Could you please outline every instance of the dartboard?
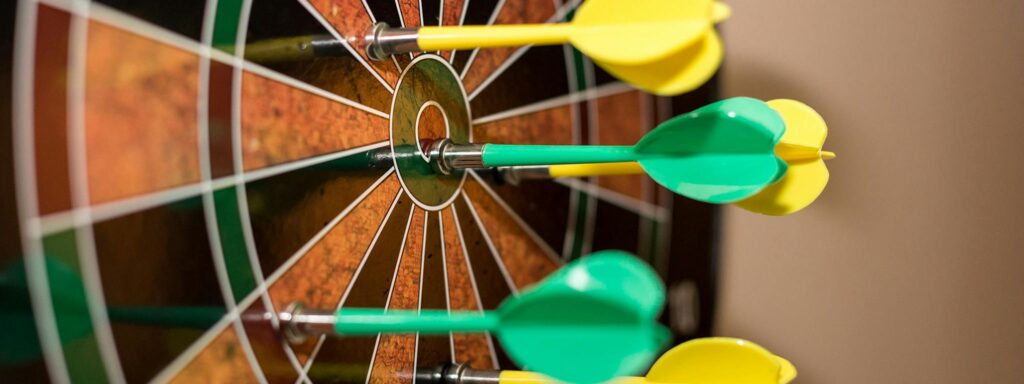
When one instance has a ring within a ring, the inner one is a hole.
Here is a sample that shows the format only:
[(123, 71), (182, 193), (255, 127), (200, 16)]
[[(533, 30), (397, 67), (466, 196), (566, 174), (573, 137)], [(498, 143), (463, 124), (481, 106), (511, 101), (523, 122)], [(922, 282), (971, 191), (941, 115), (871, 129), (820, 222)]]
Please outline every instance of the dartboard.
[(441, 174), (430, 167), (425, 143), (443, 139), (473, 143), (629, 145), (663, 120), (712, 100), (715, 82), (680, 98), (662, 98), (643, 93), (613, 78), (569, 45), (461, 50), (400, 54), (378, 62), (365, 55), (364, 37), (377, 22), (395, 26), (548, 23), (571, 19), (578, 2), (551, 0), (177, 0), (20, 0), (6, 2), (4, 28), (4, 123), (1, 191), (3, 315), (26, 332), (7, 332), (0, 373), (11, 382), (414, 382), (416, 373), (454, 361), (481, 369), (515, 368), (497, 342), (487, 333), (284, 338), (279, 314), (291, 307), (488, 310), (546, 276), (568, 261), (602, 249), (624, 249), (651, 263), (665, 278), (671, 294), (664, 320), (682, 337), (707, 333), (713, 300), (715, 209), (671, 195), (642, 175), (549, 180), (512, 180), (486, 168)]

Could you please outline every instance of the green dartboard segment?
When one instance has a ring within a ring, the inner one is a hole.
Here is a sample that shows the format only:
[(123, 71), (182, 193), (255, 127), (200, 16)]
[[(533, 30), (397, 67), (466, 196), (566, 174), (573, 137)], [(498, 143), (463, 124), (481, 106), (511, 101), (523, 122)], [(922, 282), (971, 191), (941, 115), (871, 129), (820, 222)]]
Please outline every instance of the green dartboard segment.
[(646, 367), (669, 339), (669, 331), (656, 321), (664, 305), (665, 293), (663, 286), (653, 270), (637, 258), (621, 251), (603, 251), (580, 259), (567, 265), (530, 289), (503, 302), (497, 310), (488, 312), (449, 312), (445, 310), (387, 311), (383, 309), (342, 309), (336, 315), (335, 331), (342, 335), (415, 332), (426, 333), (472, 332), (487, 331), (494, 332), (509, 355), (517, 364), (566, 382), (593, 383), (605, 381), (617, 376), (637, 373)]

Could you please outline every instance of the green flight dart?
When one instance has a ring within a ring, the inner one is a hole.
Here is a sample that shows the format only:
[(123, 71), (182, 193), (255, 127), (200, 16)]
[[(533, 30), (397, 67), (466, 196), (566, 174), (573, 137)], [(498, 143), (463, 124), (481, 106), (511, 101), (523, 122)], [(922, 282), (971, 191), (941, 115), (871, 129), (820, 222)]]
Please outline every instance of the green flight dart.
[(377, 308), (344, 308), (336, 312), (316, 311), (298, 308), (281, 316), (287, 331), (292, 337), (324, 333), (343, 335), (371, 335), (379, 333), (399, 333), (446, 334), (450, 332), (493, 332), (511, 358), (519, 365), (566, 382), (581, 383), (603, 382), (617, 376), (637, 373), (646, 368), (669, 338), (669, 332), (656, 321), (665, 301), (664, 288), (657, 276), (647, 265), (629, 254), (619, 251), (603, 251), (580, 259), (567, 265), (530, 289), (507, 299), (495, 311), (389, 310)]
[(438, 172), (449, 173), (455, 169), (512, 166), (627, 162), (636, 161), (656, 182), (677, 193), (693, 199), (716, 204), (730, 203), (752, 196), (784, 175), (787, 166), (775, 153), (775, 146), (785, 132), (785, 125), (780, 115), (763, 101), (750, 98), (732, 98), (711, 104), (664, 122), (632, 146), (515, 145), (501, 144), (462, 144), (445, 141), (435, 144), (431, 154)]
[[(28, 287), (24, 265), (19, 259), (0, 272), (0, 322), (8, 326), (8, 330), (0, 341), (0, 365), (20, 363), (37, 359), (42, 353), (37, 338), (36, 322), (32, 312), (31, 303), (26, 300)], [(86, 337), (94, 332), (82, 278), (68, 265), (53, 257), (44, 257), (51, 298), (56, 317), (60, 344), (67, 344)], [(187, 306), (171, 307), (145, 306), (113, 306), (106, 308), (109, 321), (117, 323), (170, 328), (207, 329), (222, 318), (227, 313), (223, 307)]]

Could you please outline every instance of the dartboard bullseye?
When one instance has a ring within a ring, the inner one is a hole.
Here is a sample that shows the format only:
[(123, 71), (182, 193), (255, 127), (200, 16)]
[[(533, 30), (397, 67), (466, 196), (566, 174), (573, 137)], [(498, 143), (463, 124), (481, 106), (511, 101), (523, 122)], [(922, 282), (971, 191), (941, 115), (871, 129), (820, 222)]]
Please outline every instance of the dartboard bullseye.
[(446, 139), (464, 142), (471, 142), (471, 116), (465, 92), (453, 68), (439, 56), (424, 54), (412, 61), (398, 81), (390, 114), (390, 142), (397, 174), (404, 189), (417, 204), (425, 209), (436, 211), (448, 205), (454, 200), (466, 177), (466, 173), (461, 171), (446, 175), (434, 172), (429, 154), (430, 143)]
[[(598, 9), (617, 2), (593, 1), (588, 12), (579, 1), (475, 0), (207, 0), (203, 1), (21, 0), (6, 3), (15, 19), (3, 24), (10, 59), (12, 125), (0, 138), (12, 157), (0, 159), (0, 203), (7, 213), (0, 218), (0, 308), (10, 331), (0, 344), (0, 378), (18, 382), (442, 383), (439, 372), (475, 372), (486, 378), (525, 368), (591, 383), (646, 368), (669, 342), (664, 321), (677, 339), (709, 334), (714, 302), (714, 208), (677, 195), (639, 172), (585, 172), (559, 178), (557, 169), (530, 179), (523, 163), (501, 163), (502, 169), (486, 166), (487, 153), (448, 151), (449, 146), (632, 146), (665, 121), (713, 102), (717, 81), (703, 82), (714, 72), (720, 53), (713, 26), (724, 18), (723, 6), (704, 0), (682, 14), (686, 38), (670, 40), (672, 59), (694, 62), (664, 82), (653, 81), (665, 61), (642, 63), (649, 71), (605, 54), (586, 36), (534, 44), (519, 38), (518, 44), (429, 45), (370, 56), (381, 37), (366, 34), (382, 24), (404, 30), (475, 25), (485, 27), (571, 23), (634, 31)], [(783, 212), (780, 202), (810, 202), (822, 186), (824, 124), (807, 128), (791, 149), (809, 163), (775, 189), (759, 188), (752, 210)], [(564, 365), (544, 343), (584, 348)], [(776, 136), (756, 141), (768, 162)], [(609, 265), (588, 255), (623, 250)], [(766, 350), (754, 350), (767, 367), (781, 366)], [(588, 361), (612, 368), (581, 372)], [(583, 329), (610, 323), (615, 326), (603, 333)], [(666, 94), (693, 91), (681, 97), (656, 96), (640, 89)], [(389, 329), (376, 328), (405, 314)], [(572, 317), (575, 308), (591, 316)]]

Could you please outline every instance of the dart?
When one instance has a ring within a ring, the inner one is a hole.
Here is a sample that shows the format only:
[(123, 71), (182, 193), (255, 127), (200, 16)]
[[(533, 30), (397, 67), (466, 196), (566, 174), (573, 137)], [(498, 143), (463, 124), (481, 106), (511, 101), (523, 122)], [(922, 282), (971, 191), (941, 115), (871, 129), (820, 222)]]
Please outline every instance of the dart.
[(794, 213), (808, 206), (818, 198), (825, 188), (829, 179), (829, 173), (824, 161), (832, 159), (836, 156), (833, 152), (821, 150), (827, 135), (827, 127), (825, 121), (815, 110), (803, 103), (793, 100), (780, 99), (768, 102), (770, 106), (779, 112), (786, 124), (787, 129), (776, 150), (780, 157), (786, 159), (788, 169), (784, 177), (755, 195), (735, 204), (747, 210), (768, 215), (779, 216)]
[(668, 330), (656, 321), (664, 304), (665, 294), (662, 284), (655, 273), (639, 259), (620, 251), (603, 251), (579, 259), (563, 267), (530, 289), (508, 298), (496, 310), (483, 312), (436, 310), (387, 310), (379, 308), (343, 308), (337, 311), (310, 310), (296, 305), (281, 315), (289, 340), (298, 341), (311, 335), (328, 334), (343, 336), (394, 333), (446, 334), (452, 332), (491, 332), (495, 334), (507, 353), (517, 364), (565, 382), (584, 383), (602, 382), (618, 376), (635, 373), (645, 368), (669, 338)]
[[(756, 344), (742, 339), (723, 337), (712, 337), (691, 340), (672, 348), (658, 359), (645, 377), (618, 377), (609, 382), (616, 384), (731, 384), (735, 383), (754, 384), (784, 384), (793, 380), (797, 374), (795, 367), (787, 360), (776, 355)], [(432, 384), (467, 384), (483, 382), (505, 384), (553, 384), (558, 382), (535, 372), (505, 370), (501, 371), (473, 369), (464, 365), (449, 365), (430, 371), (417, 374), (417, 382)]]
[[(90, 317), (83, 279), (67, 264), (52, 257), (43, 257), (48, 279), (52, 282), (51, 293), (54, 308), (61, 317), (63, 329), (59, 334), (61, 344), (84, 338), (95, 331)], [(107, 308), (107, 315), (111, 322), (139, 325), (193, 329), (206, 329), (221, 319), (227, 311), (222, 307), (170, 307), (115, 306)], [(0, 293), (0, 307), (5, 308), (1, 314), (9, 328), (9, 335), (16, 337), (35, 337), (36, 325), (32, 316), (31, 303), (19, 299), (19, 293), (27, 291), (28, 287), (23, 263), (19, 261), (0, 271)], [(0, 364), (27, 361), (35, 358), (42, 353), (36, 343), (7, 340), (11, 342), (0, 343)]]
[(786, 127), (780, 115), (765, 102), (750, 98), (733, 98), (714, 103), (664, 122), (631, 146), (514, 145), (498, 144), (456, 144), (450, 141), (440, 141), (435, 144), (431, 155), (439, 172), (448, 173), (454, 169), (492, 167), (566, 164), (636, 162), (656, 182), (678, 194), (697, 200), (717, 204), (730, 203), (750, 197), (777, 180), (786, 173), (786, 163), (779, 159), (774, 150)]
[(581, 4), (571, 22), (550, 24), (473, 26), (448, 27), (391, 28), (385, 24), (377, 24), (365, 37), (367, 56), (380, 61), (394, 54), (411, 52), (532, 45), (554, 45), (570, 43), (610, 73), (639, 88), (662, 95), (675, 95), (697, 88), (711, 77), (721, 63), (723, 48), (713, 25), (730, 16), (730, 10), (726, 5), (710, 0), (647, 0), (631, 1), (609, 0), (590, 0)]
[[(259, 63), (270, 63), (309, 60), (319, 57), (336, 57), (347, 53), (343, 42), (330, 35), (309, 35), (270, 39), (253, 42), (246, 45), (244, 53), (247, 60)], [(234, 51), (234, 46), (217, 47), (228, 52)]]
[[(815, 110), (798, 100), (778, 99), (766, 103), (782, 117), (786, 127), (785, 132), (775, 148), (775, 154), (786, 162), (788, 169), (782, 178), (751, 197), (735, 202), (737, 206), (753, 212), (778, 216), (794, 213), (810, 205), (824, 191), (829, 175), (823, 160), (835, 159), (835, 153), (821, 150), (828, 130), (824, 120)], [(529, 166), (511, 167), (500, 169), (502, 179), (514, 184), (527, 179), (538, 179), (624, 175), (645, 173), (643, 167), (635, 161), (614, 163), (568, 164), (547, 166)]]

